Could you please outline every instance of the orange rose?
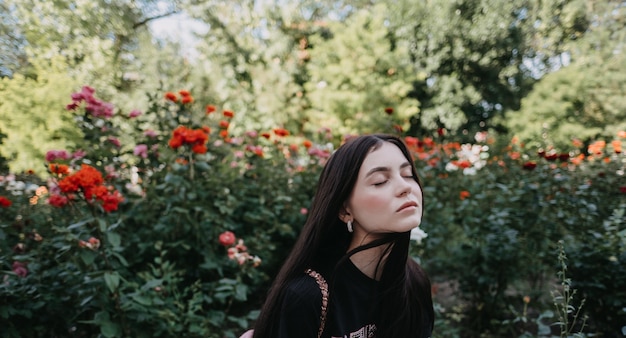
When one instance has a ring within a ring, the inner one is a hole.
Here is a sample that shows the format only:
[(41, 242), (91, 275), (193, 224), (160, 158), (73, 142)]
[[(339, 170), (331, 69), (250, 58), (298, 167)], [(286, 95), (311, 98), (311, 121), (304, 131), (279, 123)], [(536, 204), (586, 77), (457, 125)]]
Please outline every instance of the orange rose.
[(459, 194), (460, 199), (463, 200), (467, 198), (471, 195), (469, 191), (462, 190)]

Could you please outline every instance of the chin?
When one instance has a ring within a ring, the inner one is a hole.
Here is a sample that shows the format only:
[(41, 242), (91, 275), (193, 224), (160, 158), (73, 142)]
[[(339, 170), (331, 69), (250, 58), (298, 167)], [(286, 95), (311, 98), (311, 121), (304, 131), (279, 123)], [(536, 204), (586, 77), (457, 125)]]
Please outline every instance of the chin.
[(419, 227), (421, 223), (421, 220), (418, 221), (409, 223), (408, 222), (406, 226), (402, 225), (404, 226), (398, 228), (399, 231), (397, 232), (408, 232), (414, 229)]

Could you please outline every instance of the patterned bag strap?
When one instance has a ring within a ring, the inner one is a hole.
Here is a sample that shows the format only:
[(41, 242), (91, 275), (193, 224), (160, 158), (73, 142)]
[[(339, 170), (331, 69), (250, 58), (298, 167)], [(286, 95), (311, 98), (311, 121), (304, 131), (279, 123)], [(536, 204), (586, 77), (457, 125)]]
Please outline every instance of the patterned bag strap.
[(311, 269), (307, 269), (305, 272), (310, 276), (315, 279), (320, 289), (322, 296), (322, 300), (320, 320), (320, 325), (318, 333), (318, 338), (321, 338), (322, 334), (324, 330), (327, 312), (327, 309), (329, 297), (329, 292), (328, 285), (326, 281), (321, 274)]

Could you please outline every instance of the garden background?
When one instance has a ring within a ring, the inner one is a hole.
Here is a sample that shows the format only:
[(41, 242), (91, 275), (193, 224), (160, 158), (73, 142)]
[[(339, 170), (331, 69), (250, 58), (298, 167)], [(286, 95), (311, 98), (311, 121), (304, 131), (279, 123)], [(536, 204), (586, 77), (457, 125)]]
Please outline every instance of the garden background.
[[(236, 337), (252, 325), (270, 283), (304, 222), (319, 172), (328, 156), (350, 135), (378, 132), (399, 134), (411, 148), (423, 182), (426, 202), (422, 232), (415, 232), (411, 255), (431, 274), (437, 316), (434, 337), (626, 337), (626, 158), (621, 149), (626, 141), (626, 2), (611, 0), (374, 0), (228, 1), (72, 0), (0, 0), (0, 337)], [(170, 34), (154, 34), (166, 26)]]

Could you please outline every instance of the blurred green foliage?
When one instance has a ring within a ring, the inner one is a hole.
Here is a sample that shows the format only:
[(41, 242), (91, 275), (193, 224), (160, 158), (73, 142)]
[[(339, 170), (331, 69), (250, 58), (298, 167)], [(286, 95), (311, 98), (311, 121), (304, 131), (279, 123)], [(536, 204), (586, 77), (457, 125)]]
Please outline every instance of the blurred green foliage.
[[(3, 50), (0, 119), (8, 140), (0, 148), (15, 172), (30, 170), (41, 153), (19, 138), (36, 129), (41, 138), (31, 143), (54, 148), (57, 130), (73, 127), (65, 121), (47, 113), (49, 105), (63, 99), (72, 88), (86, 84), (99, 88), (100, 95), (128, 112), (134, 109), (148, 109), (144, 93), (167, 88), (186, 88), (203, 93), (203, 103), (220, 104), (239, 113), (232, 127), (239, 132), (281, 126), (307, 138), (324, 128), (330, 128), (336, 137), (346, 133), (381, 130), (381, 123), (389, 123), (421, 138), (440, 128), (468, 143), (477, 130), (492, 130), (514, 134), (535, 148), (566, 148), (575, 136), (585, 142), (623, 130), (624, 99), (623, 76), (624, 7), (621, 1), (533, 0), (358, 1), (350, 0), (258, 2), (252, 1), (140, 1), (111, 4), (107, 1), (78, 2), (69, 0), (52, 2), (3, 0), (0, 46)], [(19, 102), (15, 95), (44, 88), (52, 78), (61, 90), (32, 99), (25, 95)], [(169, 36), (154, 36), (151, 24), (171, 26)], [(394, 108), (393, 121), (382, 121), (379, 113), (386, 108)]]

